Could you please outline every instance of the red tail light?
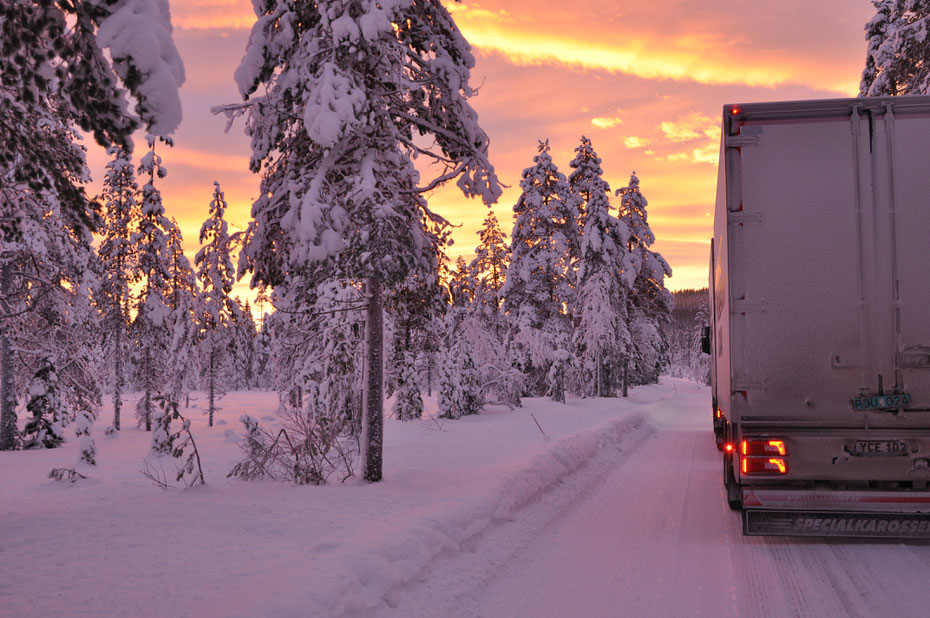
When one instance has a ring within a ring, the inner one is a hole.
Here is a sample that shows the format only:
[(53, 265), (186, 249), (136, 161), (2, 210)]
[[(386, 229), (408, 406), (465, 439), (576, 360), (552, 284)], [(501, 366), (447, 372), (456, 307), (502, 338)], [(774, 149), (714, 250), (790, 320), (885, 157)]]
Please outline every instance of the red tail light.
[(741, 442), (741, 453), (745, 456), (765, 456), (769, 455), (778, 456), (783, 456), (787, 455), (786, 443), (782, 440), (776, 439), (748, 439)]
[(741, 470), (744, 475), (778, 475), (787, 474), (788, 470), (784, 459), (780, 458), (748, 457), (742, 458), (742, 465)]
[(734, 452), (735, 448), (735, 445), (731, 443), (726, 443), (725, 445), (724, 443), (724, 448), (725, 452), (730, 453)]
[(723, 417), (722, 411), (720, 408), (716, 408), (716, 418), (719, 419)]

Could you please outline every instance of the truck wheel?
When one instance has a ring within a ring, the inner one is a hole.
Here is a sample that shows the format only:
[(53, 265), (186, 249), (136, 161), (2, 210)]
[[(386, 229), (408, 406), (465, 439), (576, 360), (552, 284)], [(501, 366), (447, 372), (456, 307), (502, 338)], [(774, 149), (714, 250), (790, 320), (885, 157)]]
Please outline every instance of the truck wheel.
[(724, 465), (724, 486), (727, 492), (727, 501), (730, 508), (738, 511), (742, 509), (742, 496), (739, 484), (737, 483), (732, 470), (732, 455), (724, 455), (723, 459)]

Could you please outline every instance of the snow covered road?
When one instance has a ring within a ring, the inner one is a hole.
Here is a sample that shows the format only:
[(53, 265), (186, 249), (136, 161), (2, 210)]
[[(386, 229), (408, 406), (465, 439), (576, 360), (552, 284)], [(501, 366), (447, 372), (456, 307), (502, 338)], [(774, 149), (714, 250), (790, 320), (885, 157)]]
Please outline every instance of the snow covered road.
[(927, 616), (930, 599), (927, 573), (930, 568), (930, 544), (876, 541), (763, 538), (742, 537), (739, 516), (727, 507), (721, 483), (721, 464), (709, 428), (707, 390), (677, 381), (675, 395), (641, 408), (655, 432), (634, 436), (618, 449), (604, 449), (587, 467), (571, 476), (557, 489), (521, 511), (512, 521), (488, 532), (471, 550), (437, 562), (427, 580), (399, 592), (392, 608), (379, 613), (385, 616), (537, 616)]

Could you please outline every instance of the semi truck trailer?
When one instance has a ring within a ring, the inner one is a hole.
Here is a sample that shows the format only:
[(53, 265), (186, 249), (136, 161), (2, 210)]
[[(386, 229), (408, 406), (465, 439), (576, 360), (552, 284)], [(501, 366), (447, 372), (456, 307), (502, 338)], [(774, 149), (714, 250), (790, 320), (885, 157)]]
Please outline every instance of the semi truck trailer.
[(704, 349), (712, 355), (712, 412), (715, 437), (722, 454), (725, 494), (731, 508), (742, 512), (744, 535), (772, 535), (930, 538), (930, 181), (930, 96), (888, 97), (724, 105), (709, 286), (709, 322)]

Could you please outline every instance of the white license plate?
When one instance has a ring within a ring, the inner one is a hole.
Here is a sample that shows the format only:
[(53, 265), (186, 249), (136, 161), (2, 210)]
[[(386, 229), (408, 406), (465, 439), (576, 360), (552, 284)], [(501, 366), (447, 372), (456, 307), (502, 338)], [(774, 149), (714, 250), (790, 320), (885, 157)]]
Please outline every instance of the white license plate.
[(906, 442), (899, 440), (856, 440), (853, 444), (847, 447), (847, 451), (854, 456), (907, 456), (909, 453), (909, 448)]

